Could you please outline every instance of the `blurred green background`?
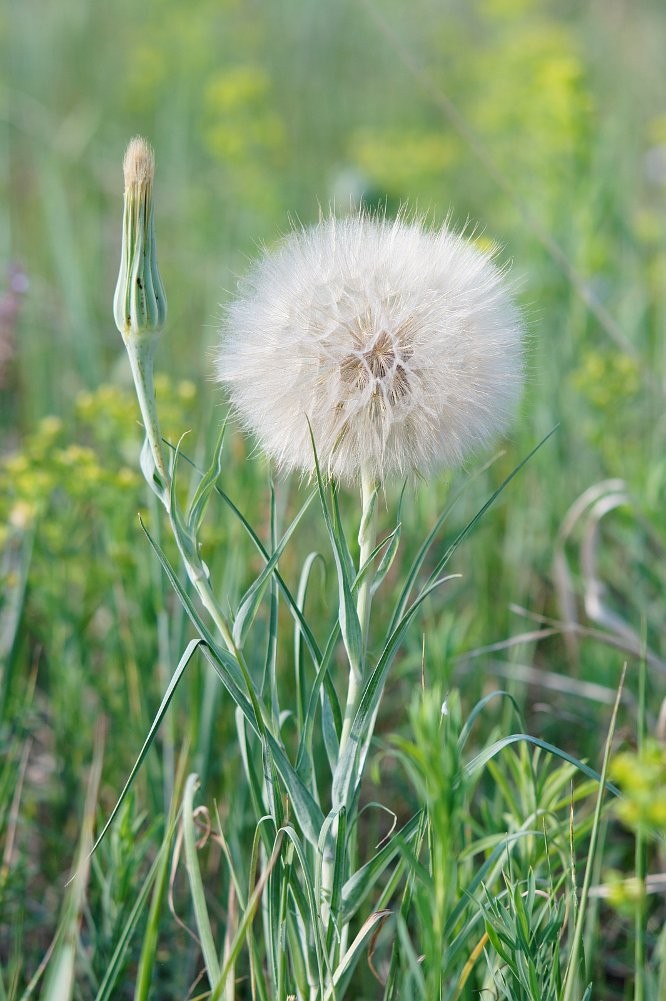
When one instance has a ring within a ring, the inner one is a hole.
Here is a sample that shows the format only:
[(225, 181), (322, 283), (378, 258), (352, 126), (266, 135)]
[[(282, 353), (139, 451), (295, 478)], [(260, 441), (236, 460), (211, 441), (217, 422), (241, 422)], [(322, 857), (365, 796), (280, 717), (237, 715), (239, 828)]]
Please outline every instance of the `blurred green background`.
[[(515, 673), (514, 690), (529, 706), (534, 731), (597, 761), (607, 707), (599, 693), (587, 702), (552, 677), (615, 687), (623, 659), (643, 640), (651, 651), (650, 698), (652, 728), (663, 697), (666, 449), (666, 16), (661, 0), (412, 0), (283, 0), (109, 1), (6, 0), (0, 12), (0, 429), (0, 538), (2, 553), (0, 737), (3, 868), (0, 885), (8, 921), (0, 935), (0, 950), (22, 983), (34, 970), (55, 928), (64, 872), (72, 858), (96, 719), (103, 713), (110, 720), (100, 810), (108, 812), (136, 753), (185, 632), (153, 567), (135, 515), (150, 506), (136, 469), (140, 436), (124, 353), (110, 310), (120, 250), (123, 151), (130, 136), (144, 133), (155, 147), (158, 254), (170, 312), (158, 359), (164, 432), (173, 439), (193, 428), (186, 447), (202, 461), (226, 409), (211, 379), (211, 352), (221, 311), (250, 258), (291, 226), (361, 202), (395, 212), (402, 204), (501, 245), (500, 260), (511, 263), (529, 329), (526, 395), (514, 430), (490, 468), (468, 482), (480, 462), (455, 475), (455, 487), (467, 486), (454, 532), (532, 447), (559, 422), (560, 428), (458, 556), (464, 579), (453, 605), (429, 610), (426, 628), (437, 653), (430, 671), (444, 686), (455, 679), (471, 696)], [(150, 763), (125, 835), (168, 804), (174, 757), (186, 736), (213, 793), (237, 767), (231, 721), (216, 712), (204, 674), (195, 672)], [(266, 470), (237, 437), (227, 450), (227, 489), (265, 521)], [(236, 548), (242, 535), (220, 510), (207, 530), (216, 546), (220, 587), (233, 603), (250, 572)], [(568, 509), (585, 490), (611, 477), (623, 499), (595, 535), (600, 510), (581, 535), (579, 521), (565, 540), (561, 531)], [(101, 969), (116, 927), (131, 902), (140, 856), (107, 894), (93, 962)], [(408, 516), (416, 539), (441, 509), (447, 478), (414, 493)], [(517, 613), (515, 608), (612, 634), (616, 645), (588, 636), (541, 635), (542, 622)], [(415, 635), (395, 673), (411, 685), (420, 667), (421, 636)], [(384, 726), (400, 726), (404, 694), (397, 679)], [(468, 651), (513, 638), (512, 647), (465, 659)], [(604, 583), (602, 618), (593, 616), (596, 575)], [(556, 554), (567, 558), (565, 578), (552, 570)]]

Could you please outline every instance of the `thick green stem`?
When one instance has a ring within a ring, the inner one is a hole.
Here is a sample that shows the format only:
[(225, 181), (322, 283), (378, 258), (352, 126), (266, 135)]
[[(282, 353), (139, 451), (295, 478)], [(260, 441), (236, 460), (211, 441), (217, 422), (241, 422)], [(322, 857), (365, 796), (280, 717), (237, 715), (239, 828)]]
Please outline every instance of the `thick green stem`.
[[(368, 562), (376, 544), (377, 528), (377, 499), (378, 487), (376, 481), (363, 469), (362, 474), (361, 490), (362, 496), (362, 517), (358, 540), (360, 549), (359, 564), (359, 572), (363, 569)], [(365, 668), (369, 623), (372, 598), (372, 585), (374, 577), (374, 567), (368, 564), (365, 575), (359, 586), (357, 598), (357, 610), (363, 638), (362, 662)]]
[(129, 334), (124, 338), (146, 435), (157, 472), (162, 481), (164, 492), (162, 499), (165, 506), (169, 511), (169, 493), (170, 479), (165, 462), (156, 407), (153, 373), (153, 361), (157, 338), (156, 334)]
[[(155, 336), (129, 334), (125, 341), (147, 439), (162, 488), (160, 498), (173, 524), (174, 520), (171, 508), (170, 490), (171, 482), (164, 458), (155, 398), (153, 372), (153, 362), (156, 340)], [(183, 548), (179, 547), (188, 576), (203, 605), (211, 617), (232, 656), (239, 656), (228, 624), (219, 609), (203, 566), (197, 558), (195, 563)], [(174, 526), (174, 536), (178, 541), (179, 535)]]
[[(340, 755), (344, 750), (358, 705), (367, 656), (367, 649), (374, 571), (373, 566), (367, 566), (365, 574), (358, 587), (356, 607), (362, 636), (362, 644), (361, 675), (353, 669), (350, 670), (347, 699), (340, 744)], [(363, 468), (361, 478), (362, 514), (358, 538), (360, 550), (359, 559), (359, 572), (365, 567), (376, 545), (377, 525), (377, 483)]]
[[(376, 544), (377, 526), (377, 497), (378, 489), (376, 481), (363, 468), (361, 479), (361, 490), (362, 512), (358, 538), (360, 550), (359, 557), (359, 573), (365, 567), (365, 574), (358, 586), (356, 606), (362, 637), (361, 671), (350, 668), (347, 697), (339, 750), (340, 757), (347, 743), (361, 694), (367, 658), (367, 649), (374, 569), (368, 562)], [(333, 884), (335, 861), (332, 847), (337, 836), (337, 821), (332, 825), (322, 865), (322, 914), (325, 925), (329, 920), (329, 902)], [(346, 929), (341, 929), (343, 945), (346, 938)]]

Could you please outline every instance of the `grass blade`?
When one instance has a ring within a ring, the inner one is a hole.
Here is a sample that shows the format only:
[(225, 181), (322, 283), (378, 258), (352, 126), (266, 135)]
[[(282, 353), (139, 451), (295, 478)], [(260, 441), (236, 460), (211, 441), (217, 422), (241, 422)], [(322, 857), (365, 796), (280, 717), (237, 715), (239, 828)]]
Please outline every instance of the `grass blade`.
[(185, 670), (198, 647), (202, 645), (202, 640), (194, 639), (188, 644), (170, 681), (169, 685), (151, 725), (150, 729), (134, 765), (119, 797), (101, 832), (98, 836), (91, 851), (91, 856), (96, 851), (114, 820), (148, 752)]
[(527, 734), (519, 733), (509, 735), (489, 745), (476, 755), (465, 767), (465, 773), (469, 776), (473, 775), (506, 747), (514, 743), (525, 742), (540, 748), (557, 757), (571, 764), (588, 777), (599, 781), (603, 781), (606, 789), (616, 796), (620, 795), (619, 789), (605, 778), (583, 762), (554, 745)]
[(360, 623), (351, 587), (351, 579), (353, 572), (353, 566), (337, 509), (337, 496), (334, 489), (332, 494), (334, 514), (332, 518), (328, 506), (311, 427), (309, 427), (312, 444), (318, 488), (324, 520), (330, 540), (337, 572), (339, 597), (338, 607), (340, 630), (351, 669), (359, 678), (362, 672), (363, 642)]
[(182, 817), (186, 868), (197, 928), (209, 982), (212, 989), (220, 980), (220, 967), (211, 928), (197, 853), (194, 819), (194, 795), (198, 787), (198, 777), (193, 773), (187, 777), (183, 799), (183, 813)]
[(573, 1001), (578, 977), (578, 963), (581, 950), (587, 906), (599, 833), (602, 806), (605, 790), (611, 787), (606, 779), (618, 714), (622, 696), (627, 666), (625, 662), (611, 718), (604, 751), (599, 790), (596, 803), (587, 861), (571, 948), (566, 970), (561, 1001)]
[(236, 646), (241, 650), (255, 616), (269, 580), (288, 542), (315, 495), (313, 491), (308, 497), (283, 535), (278, 545), (268, 560), (261, 573), (244, 594), (234, 619), (233, 636)]
[(356, 786), (357, 778), (355, 764), (358, 746), (381, 698), (387, 674), (399, 643), (407, 628), (421, 605), (438, 587), (460, 575), (451, 575), (426, 586), (399, 622), (387, 640), (379, 660), (375, 668), (366, 683), (350, 730), (349, 737), (337, 765), (333, 781), (332, 798), (334, 808), (338, 809), (342, 805), (349, 805), (352, 789)]

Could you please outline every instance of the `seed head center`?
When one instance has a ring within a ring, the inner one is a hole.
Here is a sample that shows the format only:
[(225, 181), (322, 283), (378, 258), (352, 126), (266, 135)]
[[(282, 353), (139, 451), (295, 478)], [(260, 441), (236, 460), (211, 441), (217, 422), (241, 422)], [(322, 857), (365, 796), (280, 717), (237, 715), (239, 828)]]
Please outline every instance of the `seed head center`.
[(375, 398), (380, 396), (393, 405), (408, 394), (409, 382), (404, 362), (408, 360), (409, 352), (400, 350), (387, 332), (382, 330), (375, 338), (371, 345), (364, 350), (360, 348), (345, 356), (340, 364), (340, 373), (343, 381), (349, 388), (363, 392), (372, 382), (372, 394)]

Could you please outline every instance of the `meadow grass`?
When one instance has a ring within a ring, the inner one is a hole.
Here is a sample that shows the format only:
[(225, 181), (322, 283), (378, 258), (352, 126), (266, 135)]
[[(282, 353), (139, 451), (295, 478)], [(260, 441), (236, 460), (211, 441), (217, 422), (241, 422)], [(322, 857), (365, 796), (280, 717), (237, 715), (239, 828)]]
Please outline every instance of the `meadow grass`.
[[(308, 892), (295, 844), (282, 836), (276, 857), (256, 817), (263, 798), (261, 753), (249, 731), (240, 747), (233, 703), (200, 649), (189, 646), (193, 629), (136, 517), (173, 567), (179, 557), (166, 520), (139, 476), (140, 418), (110, 308), (120, 246), (120, 157), (130, 134), (147, 133), (158, 154), (157, 231), (170, 315), (158, 354), (157, 398), (164, 437), (174, 445), (187, 430), (178, 466), (179, 504), (187, 506), (213, 453), (226, 406), (208, 378), (220, 307), (258, 246), (288, 229), (290, 215), (310, 223), (333, 198), (346, 205), (352, 189), (391, 212), (404, 200), (440, 220), (478, 224), (477, 239), (497, 238), (518, 274), (529, 328), (528, 385), (520, 417), (497, 451), (415, 490), (389, 490), (378, 511), (380, 540), (401, 524), (399, 549), (375, 601), (369, 649), (377, 650), (422, 541), (447, 509), (417, 578), (421, 587), (453, 541), (535, 445), (559, 425), (456, 549), (447, 568), (462, 578), (420, 607), (391, 669), (361, 791), (352, 862), (364, 875), (337, 902), (351, 917), (349, 942), (363, 931), (355, 968), (342, 971), (339, 999), (472, 999), (660, 999), (666, 996), (666, 937), (663, 933), (663, 742), (664, 436), (665, 194), (663, 88), (664, 15), (658, 3), (558, 5), (536, 0), (490, 0), (470, 6), (295, 2), (251, 5), (203, 0), (193, 8), (157, 1), (92, 5), (74, 0), (45, 8), (30, 1), (9, 6), (0, 25), (3, 55), (0, 259), (2, 598), (0, 609), (0, 998), (203, 998), (226, 965), (238, 982), (224, 997), (299, 996), (317, 957), (297, 957)], [(227, 431), (218, 486), (201, 529), (202, 550), (224, 612), (232, 615), (309, 493), (295, 481), (272, 484), (264, 462), (232, 425)], [(257, 680), (275, 650), (275, 685), (295, 716), (283, 726), (286, 751), (295, 762), (314, 671), (277, 579), (272, 576), (253, 622), (251, 670)], [(338, 609), (335, 564), (316, 496), (280, 556), (279, 577), (303, 606), (317, 643), (325, 643)], [(91, 859), (87, 854), (116, 804), (180, 662), (183, 674), (118, 814)], [(624, 794), (618, 804), (578, 762), (599, 773), (609, 733), (613, 737), (610, 776)], [(356, 561), (357, 501), (343, 493), (340, 522)], [(319, 770), (329, 759), (323, 726), (312, 732), (311, 759)], [(330, 659), (340, 699), (347, 679), (338, 647)], [(628, 671), (615, 725), (613, 712), (624, 662)], [(12, 283), (10, 265), (20, 265), (29, 285)]]

